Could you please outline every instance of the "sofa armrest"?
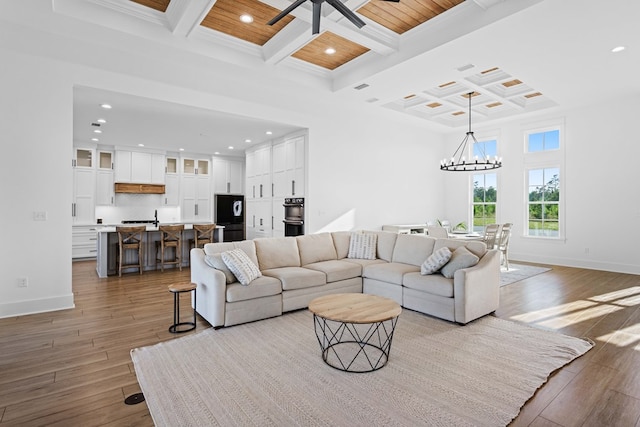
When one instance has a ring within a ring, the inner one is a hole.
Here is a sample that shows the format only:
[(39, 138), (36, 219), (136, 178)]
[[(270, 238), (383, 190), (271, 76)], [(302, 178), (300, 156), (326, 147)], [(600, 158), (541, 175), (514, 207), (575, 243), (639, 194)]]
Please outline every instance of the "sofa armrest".
[(197, 284), (196, 311), (214, 327), (224, 326), (225, 318), (226, 290), (226, 278), (224, 273), (209, 266), (204, 262), (205, 254), (202, 248), (192, 248), (190, 254), (191, 282)]
[(475, 266), (456, 271), (454, 277), (454, 303), (455, 321), (462, 324), (465, 324), (480, 317), (495, 311), (499, 306), (500, 280), (500, 251), (492, 249), (485, 254)]

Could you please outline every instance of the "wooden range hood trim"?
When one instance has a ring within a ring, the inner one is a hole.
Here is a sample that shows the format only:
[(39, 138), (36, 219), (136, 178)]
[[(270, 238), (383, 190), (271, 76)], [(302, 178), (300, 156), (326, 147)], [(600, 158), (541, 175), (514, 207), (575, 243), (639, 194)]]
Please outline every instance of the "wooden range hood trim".
[(150, 184), (128, 183), (115, 183), (115, 193), (122, 193), (145, 194), (165, 194), (165, 184)]

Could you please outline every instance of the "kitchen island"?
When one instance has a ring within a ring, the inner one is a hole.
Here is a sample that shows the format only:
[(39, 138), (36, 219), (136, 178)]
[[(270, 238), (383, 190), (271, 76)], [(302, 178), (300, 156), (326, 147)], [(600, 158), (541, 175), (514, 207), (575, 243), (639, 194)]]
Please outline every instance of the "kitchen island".
[[(97, 260), (96, 269), (97, 273), (100, 278), (105, 278), (109, 275), (116, 275), (118, 271), (116, 260), (118, 251), (118, 237), (115, 225), (107, 225), (109, 226), (96, 227), (97, 237)], [(143, 225), (147, 227), (143, 237), (143, 270), (154, 270), (157, 268), (156, 259), (156, 242), (160, 242), (161, 236), (158, 226), (151, 224), (125, 224), (128, 226)], [(189, 262), (189, 253), (190, 251), (189, 242), (194, 238), (193, 223), (184, 223), (185, 228), (183, 233), (182, 248), (182, 256), (183, 266), (187, 266)], [(214, 233), (214, 241), (219, 242), (224, 242), (224, 226), (216, 226)], [(135, 263), (138, 255), (132, 251), (128, 251), (125, 255), (125, 263)], [(178, 225), (182, 223), (172, 223), (162, 224), (158, 225)], [(123, 272), (129, 270), (123, 268)]]

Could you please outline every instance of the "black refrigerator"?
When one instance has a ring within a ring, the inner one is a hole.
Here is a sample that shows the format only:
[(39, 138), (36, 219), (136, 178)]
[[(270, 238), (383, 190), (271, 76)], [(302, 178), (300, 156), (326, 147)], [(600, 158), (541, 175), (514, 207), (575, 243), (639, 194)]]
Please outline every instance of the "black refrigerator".
[(215, 194), (215, 204), (214, 208), (215, 214), (214, 220), (217, 225), (224, 226), (224, 241), (227, 242), (245, 240), (245, 214), (244, 195)]

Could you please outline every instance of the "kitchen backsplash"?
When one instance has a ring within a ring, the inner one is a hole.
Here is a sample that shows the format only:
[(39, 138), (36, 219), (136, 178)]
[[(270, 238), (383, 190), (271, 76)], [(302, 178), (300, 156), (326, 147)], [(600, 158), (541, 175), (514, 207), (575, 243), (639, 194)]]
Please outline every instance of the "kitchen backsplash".
[(161, 222), (175, 222), (180, 221), (180, 208), (176, 206), (164, 207), (164, 195), (136, 194), (115, 194), (115, 206), (96, 206), (95, 214), (97, 219), (102, 219), (102, 224), (119, 224), (123, 220), (150, 220), (154, 219), (154, 213), (156, 209), (158, 213), (158, 220)]

